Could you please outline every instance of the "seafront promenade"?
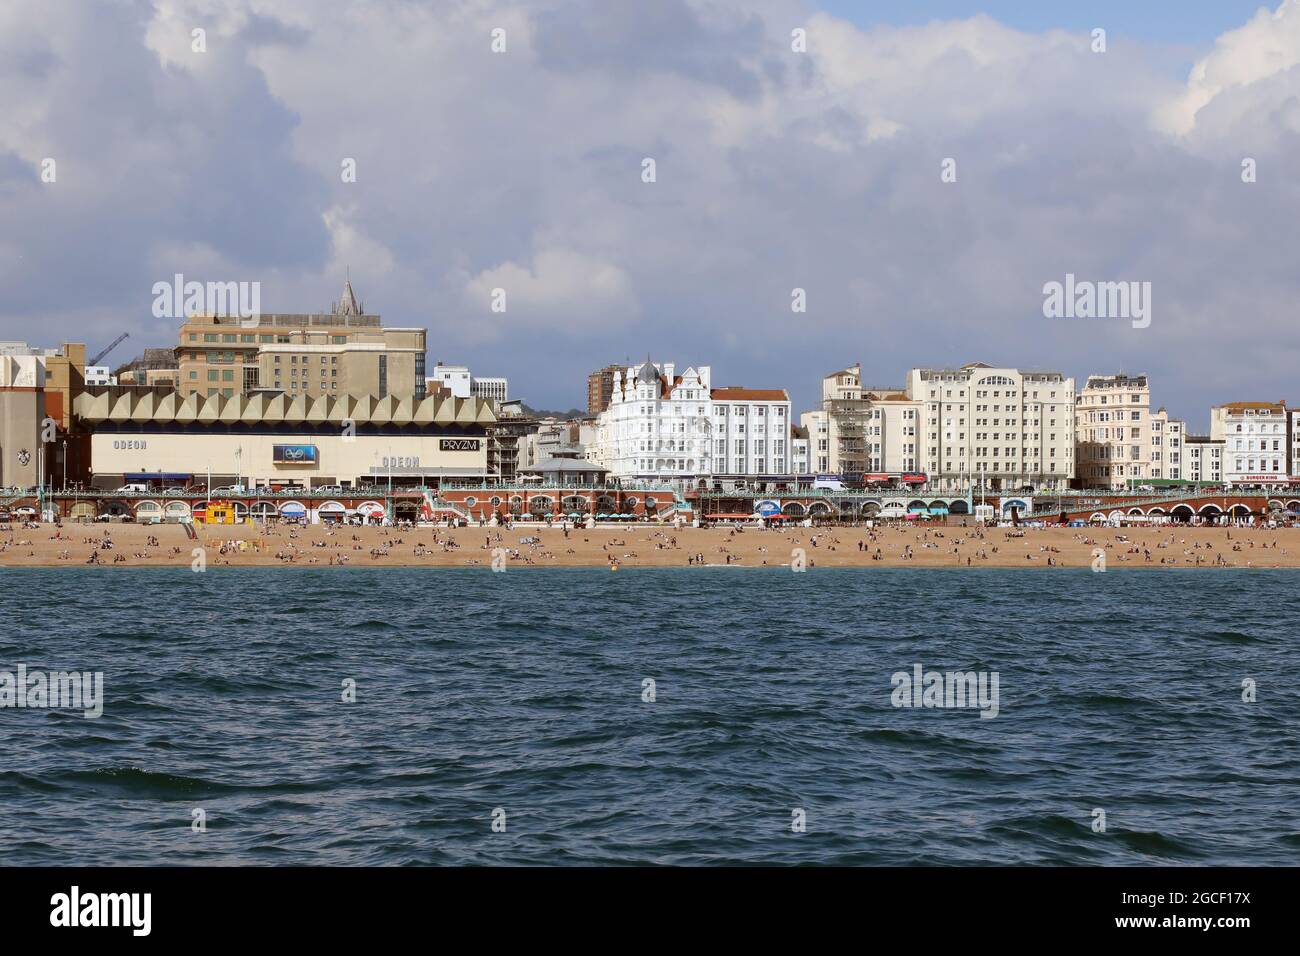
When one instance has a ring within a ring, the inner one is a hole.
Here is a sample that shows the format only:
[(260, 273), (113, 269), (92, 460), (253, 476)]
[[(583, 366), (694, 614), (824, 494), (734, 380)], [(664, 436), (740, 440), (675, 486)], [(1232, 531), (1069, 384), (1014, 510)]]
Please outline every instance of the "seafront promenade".
[(1219, 568), (1300, 568), (1300, 529), (1178, 526), (1115, 529), (1107, 527), (990, 528), (943, 526), (706, 529), (639, 523), (593, 529), (523, 524), (507, 527), (404, 527), (240, 524), (197, 528), (197, 538), (190, 539), (183, 525), (83, 524), (0, 525), (0, 568), (31, 566), (182, 566), (213, 568), (228, 566), (408, 566), (485, 568), (566, 567), (618, 566), (621, 571), (644, 567), (789, 567), (797, 563), (811, 571), (825, 567), (988, 567), (1042, 569)]

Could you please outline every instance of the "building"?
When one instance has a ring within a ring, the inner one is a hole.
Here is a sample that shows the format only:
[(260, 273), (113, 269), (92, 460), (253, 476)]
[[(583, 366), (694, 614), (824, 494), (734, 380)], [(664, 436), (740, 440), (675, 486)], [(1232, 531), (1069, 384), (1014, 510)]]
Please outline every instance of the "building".
[(174, 391), (142, 391), (118, 388), (84, 393), (75, 401), (76, 416), (90, 427), (94, 486), (111, 489), (130, 482), (175, 485), (201, 484), (234, 485), (271, 490), (328, 486), (358, 487), (368, 484), (421, 485), (445, 478), (483, 479), (487, 470), (487, 429), (495, 419), (489, 404), (476, 399), (350, 396), (291, 397), (284, 395), (220, 396), (181, 395)]
[(1149, 481), (1152, 477), (1154, 450), (1149, 385), (1147, 375), (1120, 375), (1091, 375), (1078, 395), (1075, 412), (1076, 456), (1075, 467), (1078, 482), (1083, 488), (1121, 490)]
[(112, 377), (115, 381), (96, 384), (108, 384), (131, 385), (151, 388), (158, 387), (176, 388), (180, 379), (176, 351), (168, 348), (145, 348), (141, 356), (118, 367)]
[(504, 484), (516, 481), (521, 441), (538, 430), (541, 424), (540, 420), (524, 413), (522, 400), (510, 400), (495, 407), (496, 419), (488, 429), (488, 453), (487, 466), (489, 476)]
[(860, 364), (828, 374), (822, 380), (822, 408), (801, 415), (801, 424), (808, 434), (810, 463), (815, 473), (838, 475), (851, 482), (883, 483), (903, 481), (918, 472), (919, 462), (921, 402), (908, 398), (902, 386), (863, 386)]
[(430, 386), (437, 385), (453, 397), (462, 398), (471, 397), (472, 377), (467, 366), (453, 365), (447, 365), (437, 362), (425, 382)]
[(85, 388), (85, 346), (81, 343), (65, 343), (57, 348), (42, 348), (16, 342), (2, 342), (0, 346), (0, 390), (4, 397), (0, 415), (7, 423), (0, 430), (0, 459), (0, 487), (35, 487), (38, 480), (48, 487), (59, 487), (84, 480), (89, 460), (88, 436), (79, 427), (72, 413), (73, 401)]
[(1300, 478), (1300, 410), (1291, 410), (1289, 418), (1291, 451), (1289, 474), (1293, 482)]
[(1157, 481), (1186, 481), (1187, 466), (1186, 453), (1187, 430), (1185, 421), (1170, 418), (1166, 410), (1162, 407), (1150, 415), (1151, 449), (1150, 478)]
[(1185, 438), (1184, 447), (1186, 454), (1186, 466), (1184, 470), (1186, 480), (1197, 483), (1218, 484), (1223, 481), (1223, 460), (1224, 442), (1209, 437), (1187, 434)]
[(812, 478), (812, 459), (810, 445), (809, 428), (792, 424), (790, 435), (791, 463), (791, 471), (796, 478), (806, 480)]
[(508, 380), (504, 377), (473, 377), (471, 381), (471, 396), (484, 399), (498, 405), (508, 401)]
[(439, 361), (434, 367), (431, 374), (426, 381), (430, 391), (440, 387), (454, 397), (463, 398), (473, 397), (482, 398), (500, 405), (508, 401), (508, 380), (502, 377), (490, 377), (482, 378), (473, 376), (467, 366), (455, 365), (445, 365)]
[(1287, 456), (1290, 446), (1289, 426), (1290, 416), (1285, 402), (1234, 402), (1211, 408), (1210, 438), (1224, 442), (1223, 480), (1228, 483), (1249, 485), (1287, 483), (1289, 476)]
[(42, 439), (43, 422), (46, 417), (46, 371), (40, 355), (32, 354), (18, 354), (14, 343), (5, 343), (0, 350), (0, 488), (36, 488), (46, 477)]
[(281, 391), (291, 398), (355, 395), (422, 399), (425, 395), (426, 329), (383, 327), (380, 315), (366, 313), (347, 282), (341, 300), (323, 314), (263, 314), (251, 317), (203, 315), (190, 316), (182, 324), (175, 353), (179, 391), (184, 395), (232, 397), (262, 391)]
[(86, 366), (85, 371), (85, 386), (105, 386), (118, 384), (117, 376), (112, 374), (109, 366)]
[(621, 373), (623, 366), (617, 365), (609, 365), (592, 373), (588, 377), (587, 410), (589, 415), (596, 416), (608, 408), (613, 395), (615, 373)]
[(652, 481), (665, 480), (679, 484), (707, 480), (784, 480), (790, 478), (790, 401), (784, 389), (754, 389), (735, 386), (713, 387), (710, 366), (690, 367), (677, 376), (674, 363), (647, 363), (616, 371), (610, 405), (599, 415), (591, 458), (608, 468), (612, 478)]
[(927, 474), (931, 490), (961, 491), (982, 480), (987, 490), (1064, 489), (1074, 475), (1075, 394), (1074, 380), (1057, 371), (1029, 371), (972, 363), (959, 368), (939, 369), (915, 368), (909, 371), (906, 396), (922, 403), (924, 419), (918, 466)]

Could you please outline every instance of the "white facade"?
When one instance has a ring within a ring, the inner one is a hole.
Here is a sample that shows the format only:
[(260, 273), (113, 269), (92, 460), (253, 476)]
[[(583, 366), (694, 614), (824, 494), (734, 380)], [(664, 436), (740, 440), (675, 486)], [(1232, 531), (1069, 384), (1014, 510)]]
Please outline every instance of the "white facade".
[(432, 374), (426, 378), (426, 383), (430, 385), (437, 384), (451, 393), (454, 398), (471, 398), (471, 376), (468, 367), (444, 365), (439, 362), (432, 370)]
[(610, 470), (610, 477), (687, 482), (704, 478), (788, 478), (790, 474), (790, 401), (783, 389), (713, 388), (710, 366), (689, 367), (678, 377), (673, 363), (648, 363), (616, 372), (610, 405), (597, 419), (596, 438), (588, 456)]
[(1201, 483), (1220, 483), (1223, 479), (1223, 461), (1224, 441), (1214, 440), (1206, 436), (1188, 435), (1185, 440), (1186, 462), (1185, 474), (1186, 480)]
[(473, 397), (483, 398), (498, 403), (502, 403), (508, 400), (508, 380), (503, 377), (491, 377), (483, 378), (471, 376), (470, 393)]
[(110, 368), (107, 366), (86, 366), (84, 372), (84, 381), (87, 386), (108, 385), (113, 385), (117, 384), (116, 376), (110, 375)]
[(1289, 474), (1294, 479), (1300, 479), (1300, 410), (1291, 410), (1290, 415), (1290, 436), (1292, 441)]
[[(1155, 437), (1150, 406), (1150, 394), (1147, 375), (1090, 375), (1076, 401), (1076, 475), (1084, 488), (1119, 490), (1133, 487), (1155, 477)], [(1164, 471), (1164, 425), (1159, 431), (1162, 475)]]
[(989, 490), (1018, 490), (1024, 486), (1054, 490), (1065, 488), (1074, 474), (1075, 397), (1074, 380), (1059, 372), (1024, 371), (975, 363), (956, 369), (912, 369), (908, 375), (907, 398), (924, 403), (923, 435), (920, 445), (920, 466), (928, 475), (930, 489), (960, 492), (981, 479)]
[(1224, 441), (1224, 481), (1244, 485), (1283, 483), (1288, 480), (1289, 420), (1285, 403), (1251, 402), (1237, 402), (1211, 408), (1210, 438)]
[(1186, 422), (1170, 418), (1163, 407), (1150, 416), (1151, 449), (1150, 474), (1151, 479), (1186, 480), (1187, 462), (1186, 442), (1187, 438)]

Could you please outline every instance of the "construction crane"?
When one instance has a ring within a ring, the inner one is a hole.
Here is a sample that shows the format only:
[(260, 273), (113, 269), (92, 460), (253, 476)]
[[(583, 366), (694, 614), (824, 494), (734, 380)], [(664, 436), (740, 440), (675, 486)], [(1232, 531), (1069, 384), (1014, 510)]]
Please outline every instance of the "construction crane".
[(88, 366), (97, 366), (103, 358), (115, 348), (123, 341), (129, 337), (129, 333), (124, 333), (120, 335), (109, 345), (87, 362)]

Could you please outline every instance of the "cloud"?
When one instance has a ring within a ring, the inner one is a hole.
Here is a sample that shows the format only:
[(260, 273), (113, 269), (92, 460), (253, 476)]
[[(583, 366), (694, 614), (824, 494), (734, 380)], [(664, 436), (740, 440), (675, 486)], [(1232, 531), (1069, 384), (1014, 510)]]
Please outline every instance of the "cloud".
[[(1086, 33), (1016, 31), (988, 17), (864, 29), (791, 0), (671, 0), (659, 4), (493, 0), (428, 5), (397, 0), (320, 4), (314, 0), (88, 1), (0, 6), (0, 214), (0, 337), (105, 340), (126, 329), (135, 345), (174, 343), (149, 315), (151, 283), (175, 272), (261, 281), (266, 311), (325, 309), (349, 267), (356, 292), (393, 324), (430, 326), (432, 357), (511, 377), (513, 393), (541, 406), (579, 405), (589, 370), (646, 351), (681, 364), (711, 364), (724, 381), (787, 387), (801, 406), (817, 402), (820, 375), (857, 359), (878, 384), (901, 383), (908, 366), (980, 360), (1062, 368), (1078, 377), (1119, 369), (1151, 373), (1157, 400), (1203, 429), (1210, 403), (1289, 394), (1295, 362), (1293, 237), (1300, 193), (1290, 169), (1300, 131), (1298, 0), (1256, 16), (1206, 50), (1185, 83), (1180, 51), (1111, 38), (1107, 53), (1093, 54)], [(1149, 330), (1042, 318), (1042, 286), (1065, 276), (1153, 282), (1155, 313)], [(58, 157), (59, 183), (40, 183), (39, 161)], [(492, 288), (507, 289), (506, 314), (487, 311)], [(792, 288), (807, 290), (809, 312), (790, 312)], [(1257, 160), (1258, 183), (1242, 183), (1241, 159)], [(507, 30), (508, 53), (492, 52), (491, 30)], [(807, 29), (807, 53), (791, 50), (792, 28)], [(191, 51), (193, 28), (207, 29), (207, 53)], [(657, 181), (641, 181), (643, 158), (656, 159)], [(957, 182), (940, 181), (945, 158), (956, 160)], [(343, 160), (356, 160), (356, 182), (342, 181)]]

